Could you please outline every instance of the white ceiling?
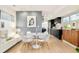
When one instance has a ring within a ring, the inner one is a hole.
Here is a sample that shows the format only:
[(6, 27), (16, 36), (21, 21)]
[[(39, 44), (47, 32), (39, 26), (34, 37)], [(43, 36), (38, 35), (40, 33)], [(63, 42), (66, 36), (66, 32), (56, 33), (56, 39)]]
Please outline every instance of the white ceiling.
[(60, 16), (64, 16), (77, 10), (79, 10), (79, 5), (12, 5), (14, 6), (10, 5), (5, 6), (7, 5), (5, 5), (1, 6), (0, 4), (0, 7), (8, 8), (13, 10), (16, 11), (42, 11), (43, 12), (43, 16), (48, 16), (50, 18), (54, 18)]

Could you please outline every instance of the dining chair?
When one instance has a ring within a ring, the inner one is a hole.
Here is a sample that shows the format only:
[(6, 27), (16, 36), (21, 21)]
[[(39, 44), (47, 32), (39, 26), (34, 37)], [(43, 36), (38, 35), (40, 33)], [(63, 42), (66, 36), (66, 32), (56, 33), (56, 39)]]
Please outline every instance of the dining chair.
[(26, 43), (28, 45), (28, 49), (31, 44), (33, 40), (33, 34), (32, 36), (31, 32), (27, 32), (26, 35), (23, 36), (22, 39), (23, 42), (26, 47)]
[(39, 40), (38, 40), (40, 43), (40, 45), (45, 46), (45, 43), (48, 48), (49, 48), (48, 42), (49, 40), (49, 34), (45, 33), (40, 33), (39, 36)]

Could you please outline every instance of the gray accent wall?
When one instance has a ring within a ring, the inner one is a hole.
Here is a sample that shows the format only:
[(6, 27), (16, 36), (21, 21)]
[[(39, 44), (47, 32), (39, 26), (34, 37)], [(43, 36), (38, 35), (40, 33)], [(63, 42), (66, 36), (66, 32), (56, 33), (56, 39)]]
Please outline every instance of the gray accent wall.
[[(40, 11), (16, 11), (16, 27), (21, 29), (21, 33), (22, 31), (25, 35), (27, 31), (30, 31), (34, 33), (36, 32), (36, 28), (38, 29), (37, 32), (42, 32), (42, 19), (43, 21), (42, 12)], [(31, 27), (27, 27), (27, 16), (36, 16), (36, 27)], [(38, 28), (38, 26), (39, 26), (39, 27)]]

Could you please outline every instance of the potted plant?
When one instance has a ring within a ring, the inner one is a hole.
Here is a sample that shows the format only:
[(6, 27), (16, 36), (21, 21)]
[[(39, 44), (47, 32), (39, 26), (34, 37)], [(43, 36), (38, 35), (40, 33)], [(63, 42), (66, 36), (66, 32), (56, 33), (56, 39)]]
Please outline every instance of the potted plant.
[(79, 47), (77, 47), (76, 50), (79, 54)]

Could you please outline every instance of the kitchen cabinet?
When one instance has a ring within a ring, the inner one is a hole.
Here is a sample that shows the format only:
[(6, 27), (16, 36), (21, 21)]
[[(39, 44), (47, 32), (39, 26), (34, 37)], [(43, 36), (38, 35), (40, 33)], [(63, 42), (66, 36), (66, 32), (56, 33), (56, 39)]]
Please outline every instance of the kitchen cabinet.
[(71, 39), (71, 43), (77, 46), (79, 46), (78, 41), (79, 43), (79, 31), (74, 30), (76, 31), (72, 30), (71, 35), (72, 36)]
[(62, 34), (62, 30), (54, 29), (50, 29), (50, 34), (54, 36), (60, 40), (61, 40)]
[(56, 23), (62, 24), (61, 23), (61, 17), (57, 17), (57, 18), (49, 20), (50, 25), (50, 29), (48, 30), (50, 30), (50, 34), (54, 36), (60, 40), (61, 40), (62, 34), (62, 29), (60, 28), (59, 30), (59, 26), (55, 26), (58, 25)]
[(79, 30), (63, 30), (63, 40), (65, 40), (74, 45), (79, 47)]

